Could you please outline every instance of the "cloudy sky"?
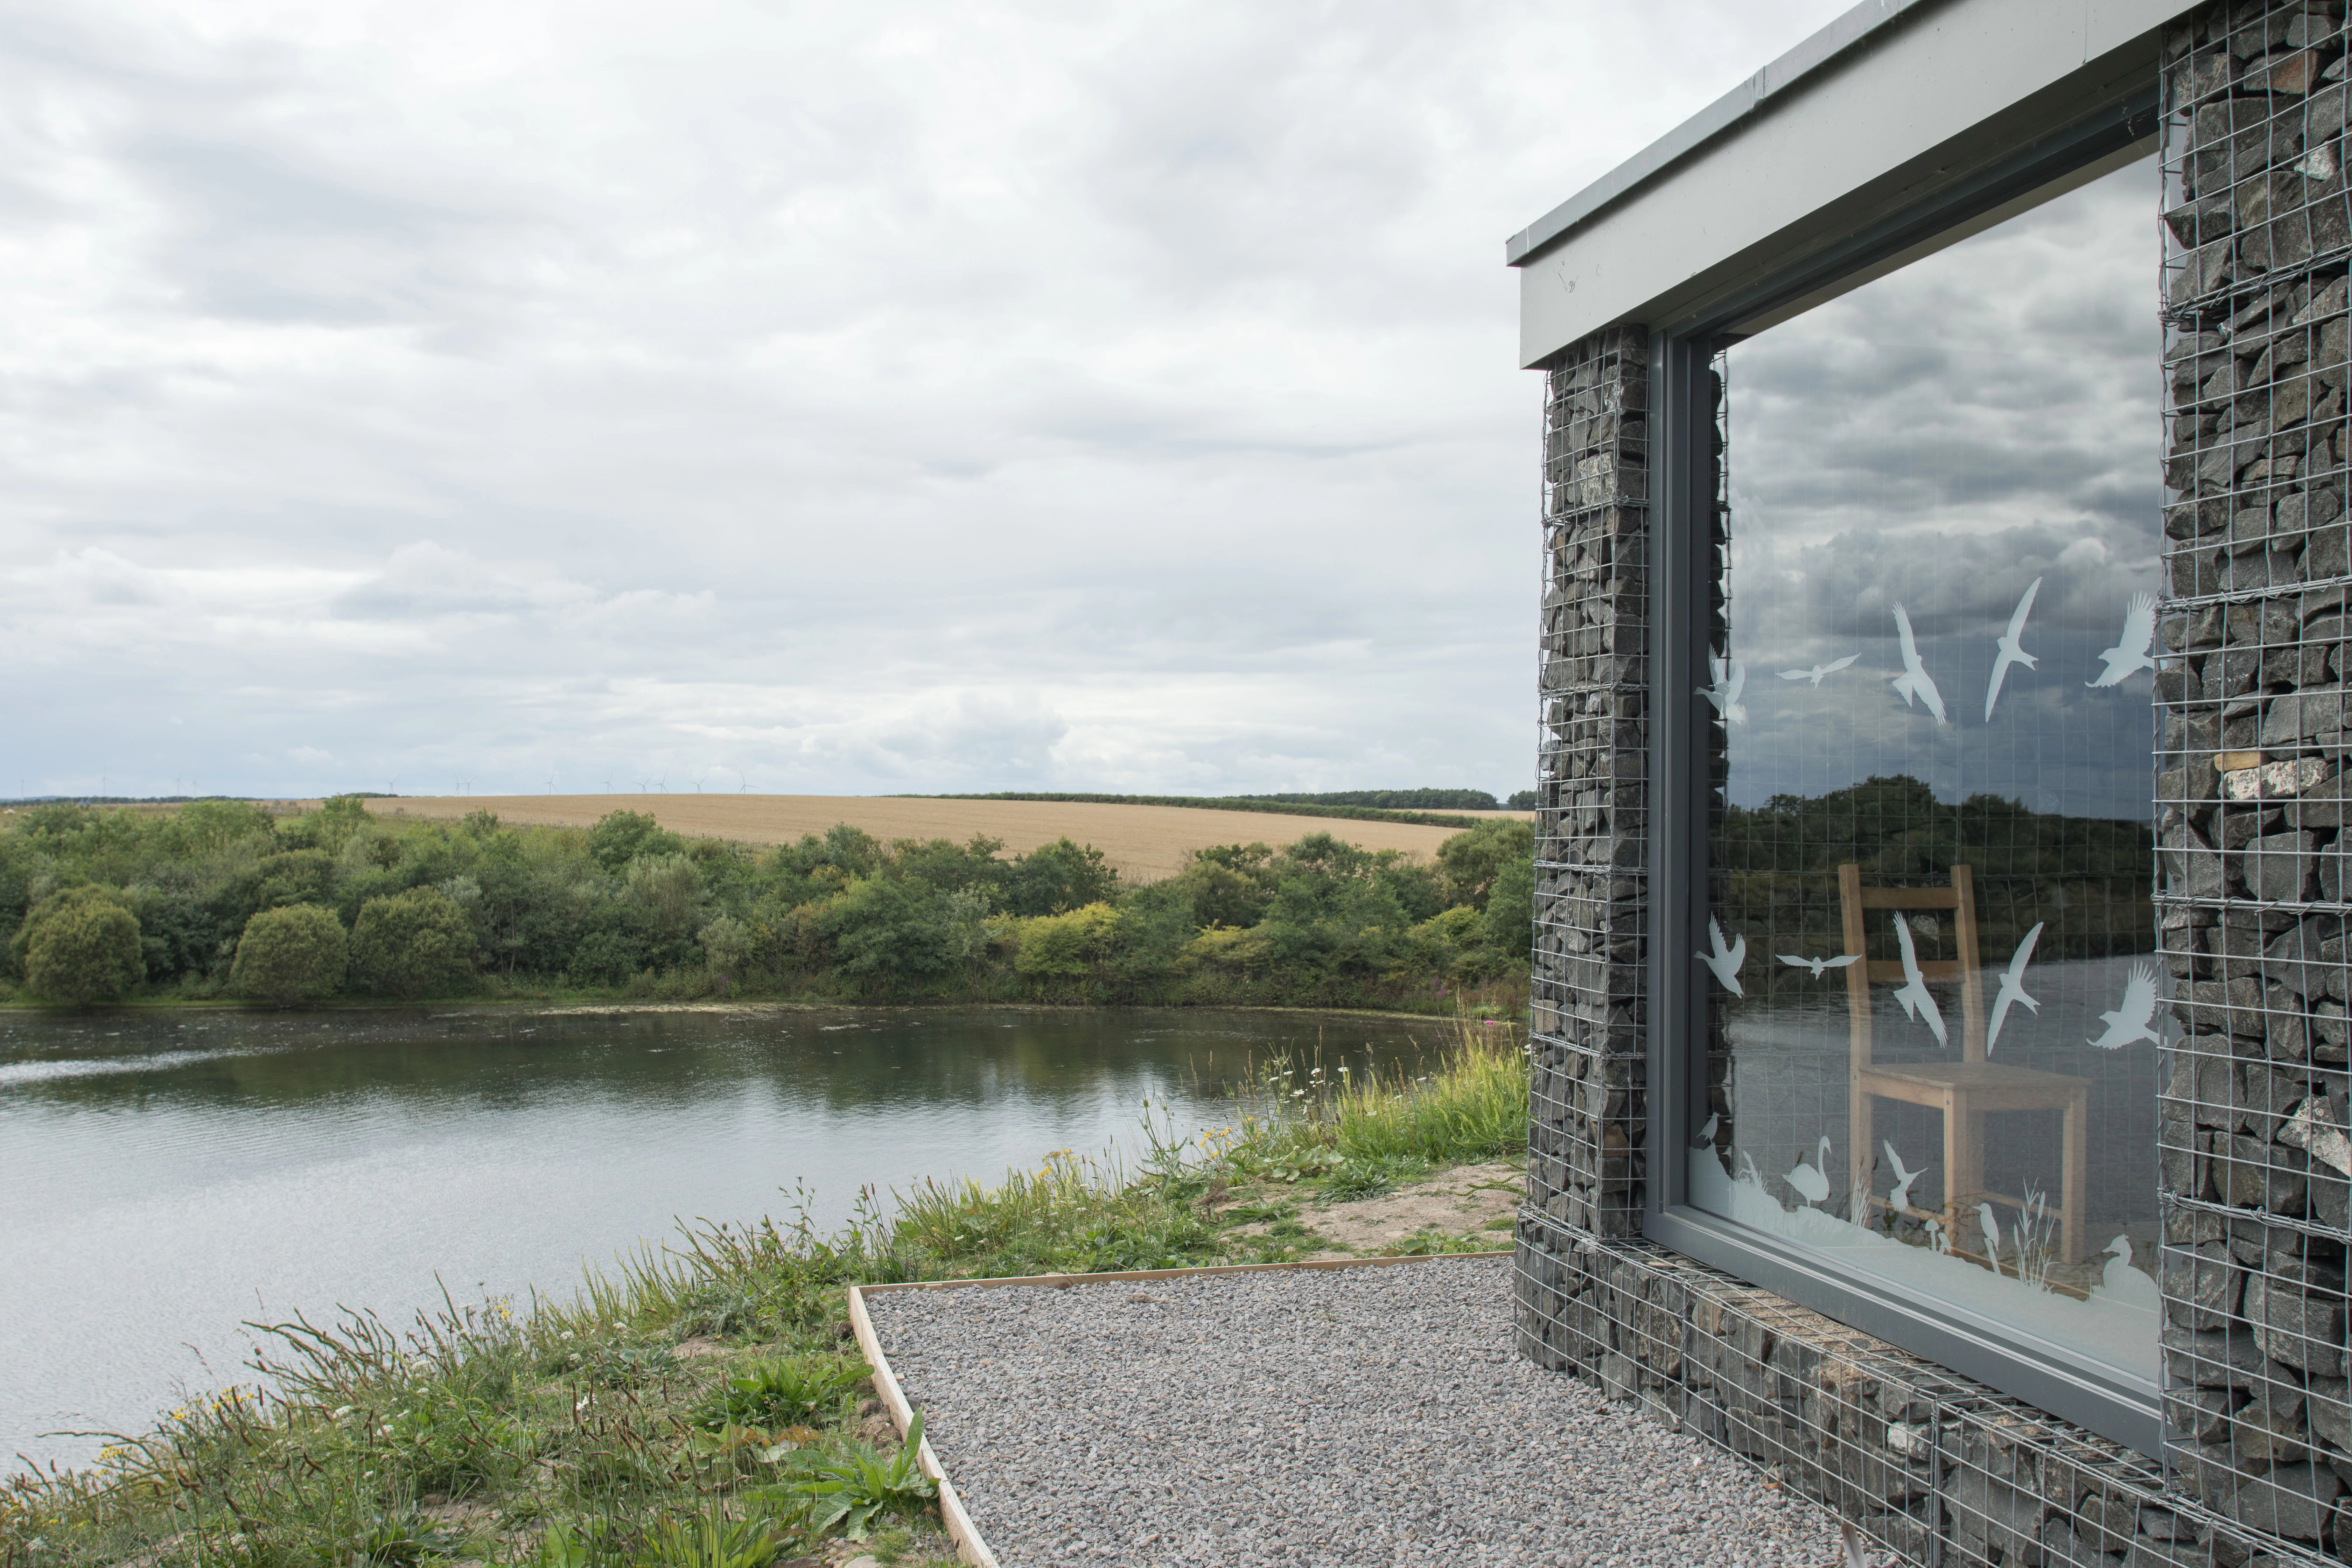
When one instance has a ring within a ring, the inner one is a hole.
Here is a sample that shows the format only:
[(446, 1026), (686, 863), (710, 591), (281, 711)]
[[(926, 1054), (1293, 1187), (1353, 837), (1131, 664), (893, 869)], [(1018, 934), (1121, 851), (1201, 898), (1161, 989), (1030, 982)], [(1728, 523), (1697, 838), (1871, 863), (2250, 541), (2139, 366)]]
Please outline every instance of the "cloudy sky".
[[(1727, 358), (1733, 545), (1732, 648), (1748, 671), (1746, 723), (1730, 727), (1732, 799), (1755, 805), (1775, 792), (1813, 795), (1874, 774), (1912, 773), (1952, 803), (1984, 791), (2069, 815), (2146, 818), (2151, 764), (2150, 672), (2100, 689), (2105, 649), (2119, 645), (2133, 596), (2158, 586), (2161, 335), (2156, 312), (2156, 171), (2145, 160), (1731, 349)], [(1903, 606), (1945, 718), (1890, 684), (1904, 669), (1894, 609)], [(1987, 714), (1997, 642), (2030, 590), (2021, 647), (2037, 662), (2009, 665)], [(1780, 677), (1850, 657), (1855, 661), (1815, 682)]]
[(1538, 379), (1514, 368), (1515, 289), (1502, 239), (1843, 9), (1844, 0), (984, 5), (279, 4), (0, 3), (0, 793), (636, 788), (853, 792), (1030, 787), (1203, 792), (1530, 782)]

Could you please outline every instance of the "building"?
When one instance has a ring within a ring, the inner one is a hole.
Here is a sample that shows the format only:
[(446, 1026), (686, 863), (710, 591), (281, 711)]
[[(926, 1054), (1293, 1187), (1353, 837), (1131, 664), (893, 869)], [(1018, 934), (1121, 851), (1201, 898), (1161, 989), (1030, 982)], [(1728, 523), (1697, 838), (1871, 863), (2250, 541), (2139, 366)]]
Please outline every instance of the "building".
[(1752, 1459), (1908, 1561), (1937, 1565), (2352, 1561), (2352, 1425), (2346, 1298), (2352, 971), (2346, 963), (2352, 529), (2347, 524), (2347, 58), (2342, 0), (1870, 0), (1508, 243), (1522, 284), (1522, 362), (1546, 375), (1540, 772), (1530, 1191), (1517, 1233), (1522, 1351)]

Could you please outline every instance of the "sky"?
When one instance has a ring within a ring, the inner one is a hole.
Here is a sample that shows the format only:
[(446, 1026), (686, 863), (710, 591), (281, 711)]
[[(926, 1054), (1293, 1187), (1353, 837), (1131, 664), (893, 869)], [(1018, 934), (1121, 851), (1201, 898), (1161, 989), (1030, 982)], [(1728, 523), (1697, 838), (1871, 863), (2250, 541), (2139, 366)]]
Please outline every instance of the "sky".
[(1844, 1), (1030, 5), (261, 4), (0, 3), (0, 795), (750, 789), (781, 794), (1047, 789), (1206, 793), (1533, 783), (1538, 377), (1515, 367), (1516, 282), (1502, 241), (1838, 14)]
[[(2158, 588), (2161, 334), (2155, 309), (2157, 179), (2152, 158), (2129, 166), (1731, 348), (1727, 358), (1733, 545), (1731, 648), (1748, 671), (1746, 723), (1729, 727), (1731, 799), (1750, 806), (1777, 793), (1815, 795), (1871, 775), (1912, 774), (1951, 803), (1983, 791), (2069, 815), (2146, 819), (2150, 813), (2152, 672), (2098, 688), (2135, 595)], [(1902, 605), (1946, 716), (1897, 694), (1890, 682), (1904, 670), (1894, 609)], [(1987, 714), (1998, 639), (2031, 591), (2020, 647), (2037, 662), (2009, 665)], [(1811, 682), (1780, 679), (1851, 655), (1856, 662)]]

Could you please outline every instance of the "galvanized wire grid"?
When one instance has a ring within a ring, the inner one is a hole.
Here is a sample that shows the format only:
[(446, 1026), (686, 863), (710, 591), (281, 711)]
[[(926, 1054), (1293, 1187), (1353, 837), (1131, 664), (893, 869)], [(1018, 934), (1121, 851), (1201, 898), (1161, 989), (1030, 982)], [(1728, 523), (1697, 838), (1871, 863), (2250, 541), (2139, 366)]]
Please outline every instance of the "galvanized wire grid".
[(2236, 1529), (2191, 1500), (2166, 1492), (2164, 1474), (2145, 1458), (1768, 1293), (1651, 1245), (1577, 1235), (1530, 1211), (1520, 1219), (1520, 1267), (1540, 1289), (1521, 1291), (1520, 1344), (1538, 1363), (1583, 1373), (1612, 1398), (1636, 1402), (1656, 1420), (1723, 1446), (1797, 1495), (1818, 1501), (1874, 1542), (1927, 1567), (2082, 1568), (2240, 1568), (2276, 1548)]
[(2346, 1135), (2352, 977), (2344, 952), (2351, 841), (2344, 837), (2352, 530), (2345, 515), (2352, 212), (2344, 171), (2347, 89), (2342, 5), (2273, 2), (2207, 6), (2169, 44), (2163, 80), (2164, 300), (2168, 407), (2165, 582), (2157, 672), (2160, 937), (2179, 1027), (2166, 1047), (2160, 1110), (2166, 1407), (2176, 1480), (2221, 1515), (2271, 1536), (2273, 1552), (2352, 1558), (2352, 1400), (2347, 1400), (2346, 1261), (2352, 1147)]
[(1648, 595), (1646, 336), (1640, 327), (1611, 329), (1572, 348), (1547, 376), (1543, 519), (1547, 580), (1542, 613), (1535, 953), (1533, 967), (1530, 1200), (1565, 1224), (1612, 1236), (1637, 1232), (1643, 1203), (1641, 1135), (1644, 1019), (1641, 1004), (1646, 898), (1645, 653)]

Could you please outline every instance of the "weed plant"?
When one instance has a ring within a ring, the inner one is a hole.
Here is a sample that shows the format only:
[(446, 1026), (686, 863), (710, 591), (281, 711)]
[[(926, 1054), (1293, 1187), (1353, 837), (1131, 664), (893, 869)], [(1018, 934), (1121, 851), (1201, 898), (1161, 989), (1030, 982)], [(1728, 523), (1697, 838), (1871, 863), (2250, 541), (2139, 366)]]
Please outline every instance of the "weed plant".
[[(949, 1559), (930, 1487), (859, 1390), (870, 1369), (851, 1352), (844, 1288), (856, 1283), (1286, 1259), (1318, 1245), (1301, 1207), (1444, 1165), (1510, 1156), (1525, 1149), (1526, 1058), (1509, 1029), (1466, 1018), (1445, 1061), (1420, 1076), (1386, 1078), (1308, 1065), (1261, 1074), (1228, 1127), (1181, 1140), (1156, 1123), (1135, 1166), (1061, 1152), (997, 1184), (926, 1183), (888, 1207), (870, 1190), (839, 1232), (819, 1232), (807, 1218), (706, 1227), (587, 1279), (568, 1300), (443, 1306), (399, 1331), (373, 1315), (262, 1325), (256, 1382), (175, 1409), (144, 1434), (113, 1436), (93, 1469), (17, 1474), (0, 1489), (0, 1568), (372, 1568), (476, 1562), (543, 1568), (768, 1568), (842, 1535), (873, 1538), (898, 1563)], [(1399, 1252), (1462, 1251), (1492, 1239), (1427, 1231), (1405, 1239)]]

